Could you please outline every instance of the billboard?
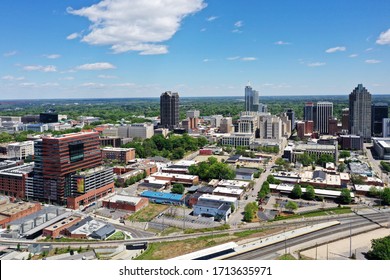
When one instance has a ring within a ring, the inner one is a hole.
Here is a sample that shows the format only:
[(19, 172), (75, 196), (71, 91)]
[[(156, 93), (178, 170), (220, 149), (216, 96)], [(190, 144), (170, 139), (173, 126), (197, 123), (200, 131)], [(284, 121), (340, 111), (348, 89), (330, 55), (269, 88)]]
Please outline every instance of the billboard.
[(77, 178), (77, 192), (81, 193), (85, 193), (85, 178), (81, 177), (79, 178)]

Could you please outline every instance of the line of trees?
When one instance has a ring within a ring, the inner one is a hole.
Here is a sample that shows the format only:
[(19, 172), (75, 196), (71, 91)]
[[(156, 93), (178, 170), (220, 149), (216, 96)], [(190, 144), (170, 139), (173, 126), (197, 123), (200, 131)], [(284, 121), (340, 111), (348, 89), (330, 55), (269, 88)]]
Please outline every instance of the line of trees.
[(176, 159), (180, 159), (184, 157), (185, 153), (189, 151), (195, 151), (199, 148), (205, 146), (208, 142), (206, 138), (202, 137), (197, 138), (191, 137), (187, 134), (184, 134), (181, 136), (171, 134), (166, 138), (162, 135), (155, 135), (149, 139), (136, 139), (129, 143), (121, 146), (127, 148), (135, 148), (136, 152), (136, 156), (140, 158), (145, 158), (153, 156), (160, 156), (168, 158), (172, 160)]

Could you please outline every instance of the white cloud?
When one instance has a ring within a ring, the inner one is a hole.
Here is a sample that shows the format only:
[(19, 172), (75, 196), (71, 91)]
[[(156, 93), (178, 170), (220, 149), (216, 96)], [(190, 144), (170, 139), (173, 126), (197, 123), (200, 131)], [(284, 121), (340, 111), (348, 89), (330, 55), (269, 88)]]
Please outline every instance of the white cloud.
[(358, 54), (352, 54), (348, 56), (351, 58), (359, 57), (358, 56)]
[(24, 66), (23, 69), (27, 71), (33, 71), (50, 72), (55, 72), (57, 71), (56, 66), (50, 65), (45, 66), (39, 65), (30, 65), (28, 66)]
[(273, 44), (277, 45), (289, 45), (292, 43), (282, 41), (278, 41)]
[(98, 63), (84, 64), (76, 67), (77, 70), (88, 70), (86, 71), (93, 70), (104, 70), (115, 69), (116, 67), (110, 63), (104, 62), (100, 62)]
[(215, 20), (219, 17), (217, 16), (211, 16), (206, 19), (206, 20), (210, 22)]
[(322, 62), (314, 62), (312, 63), (308, 63), (307, 66), (312, 67), (318, 67), (326, 65), (326, 63)]
[(325, 51), (327, 53), (333, 53), (341, 51), (345, 51), (346, 49), (346, 47), (344, 46), (339, 46), (331, 48), (330, 48)]
[(2, 80), (13, 81), (20, 81), (26, 79), (23, 77), (15, 77), (11, 75), (6, 75), (1, 78)]
[(255, 57), (244, 57), (240, 59), (243, 61), (254, 61), (258, 59)]
[(100, 83), (88, 82), (86, 83), (84, 83), (80, 85), (81, 87), (94, 88), (101, 88), (105, 87), (105, 84)]
[(204, 61), (202, 62), (209, 62), (214, 60), (212, 59), (210, 59), (206, 58), (202, 60)]
[(111, 86), (118, 87), (133, 87), (137, 85), (133, 83), (117, 83), (119, 84), (114, 84)]
[(239, 28), (243, 26), (243, 24), (244, 26), (243, 21), (240, 20), (240, 21), (235, 22), (234, 25), (235, 27)]
[(204, 28), (203, 28), (199, 31), (204, 32), (208, 29)]
[(16, 55), (18, 53), (15, 49), (14, 51), (11, 51), (3, 54), (3, 56), (8, 57)]
[(43, 56), (49, 59), (56, 59), (61, 57), (61, 55), (59, 54), (47, 54), (43, 55)]
[(240, 59), (240, 56), (236, 56), (232, 57), (228, 57), (227, 60), (236, 60)]
[(26, 82), (24, 83), (20, 83), (19, 86), (24, 87), (35, 87), (38, 85), (36, 83)]
[(64, 81), (68, 80), (67, 81), (73, 80), (76, 78), (69, 76), (68, 77), (64, 77), (59, 80), (66, 80)]
[(242, 33), (242, 31), (238, 29), (233, 29), (232, 32), (235, 33)]
[(379, 37), (376, 41), (377, 44), (382, 45), (390, 45), (390, 29), (388, 29), (388, 30), (381, 33)]
[(105, 79), (116, 79), (119, 77), (112, 75), (98, 75), (98, 78)]
[(73, 33), (67, 36), (66, 39), (69, 40), (73, 40), (77, 38), (81, 37), (81, 34), (76, 32), (74, 33)]
[(90, 32), (81, 38), (83, 42), (93, 45), (106, 45), (110, 46), (114, 53), (121, 53), (131, 51), (136, 51), (143, 55), (158, 54), (164, 54), (168, 52), (168, 47), (161, 43), (171, 39), (174, 34), (179, 30), (182, 20), (187, 16), (195, 13), (201, 10), (208, 5), (201, 0), (167, 0), (153, 1), (135, 0), (131, 1), (125, 0), (103, 0), (98, 3), (91, 6), (75, 10), (71, 8), (67, 9), (68, 13), (88, 18), (92, 23), (89, 28)]
[(371, 64), (376, 64), (382, 62), (379, 60), (373, 59), (372, 59), (365, 60), (366, 63)]
[(375, 49), (372, 48), (368, 48), (364, 51), (369, 52), (373, 50)]

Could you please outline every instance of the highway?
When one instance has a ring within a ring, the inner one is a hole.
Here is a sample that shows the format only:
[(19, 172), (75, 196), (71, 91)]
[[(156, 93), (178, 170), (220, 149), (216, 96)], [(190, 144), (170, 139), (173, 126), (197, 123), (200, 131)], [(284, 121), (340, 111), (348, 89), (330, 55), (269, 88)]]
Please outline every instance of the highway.
[(268, 259), (274, 259), (277, 252), (287, 248), (299, 245), (302, 245), (303, 250), (305, 247), (305, 243), (327, 237), (334, 237), (333, 240), (340, 238), (340, 233), (348, 236), (349, 232), (356, 233), (356, 229), (360, 230), (371, 225), (373, 230), (382, 226), (379, 224), (387, 224), (389, 221), (389, 216), (382, 213), (377, 213), (364, 216), (354, 216), (347, 219), (340, 219), (342, 220), (341, 224), (302, 236), (286, 240), (282, 240), (279, 243), (241, 254), (239, 254), (225, 259), (230, 260), (250, 260), (259, 259), (263, 260)]

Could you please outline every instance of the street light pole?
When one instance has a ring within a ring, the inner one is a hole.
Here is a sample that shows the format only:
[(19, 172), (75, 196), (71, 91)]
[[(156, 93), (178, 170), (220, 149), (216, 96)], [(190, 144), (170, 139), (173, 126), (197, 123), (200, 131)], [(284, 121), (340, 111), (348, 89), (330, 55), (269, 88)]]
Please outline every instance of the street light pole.
[(352, 234), (351, 236), (352, 231), (351, 222), (350, 223), (350, 254), (349, 255), (351, 259), (352, 257)]

